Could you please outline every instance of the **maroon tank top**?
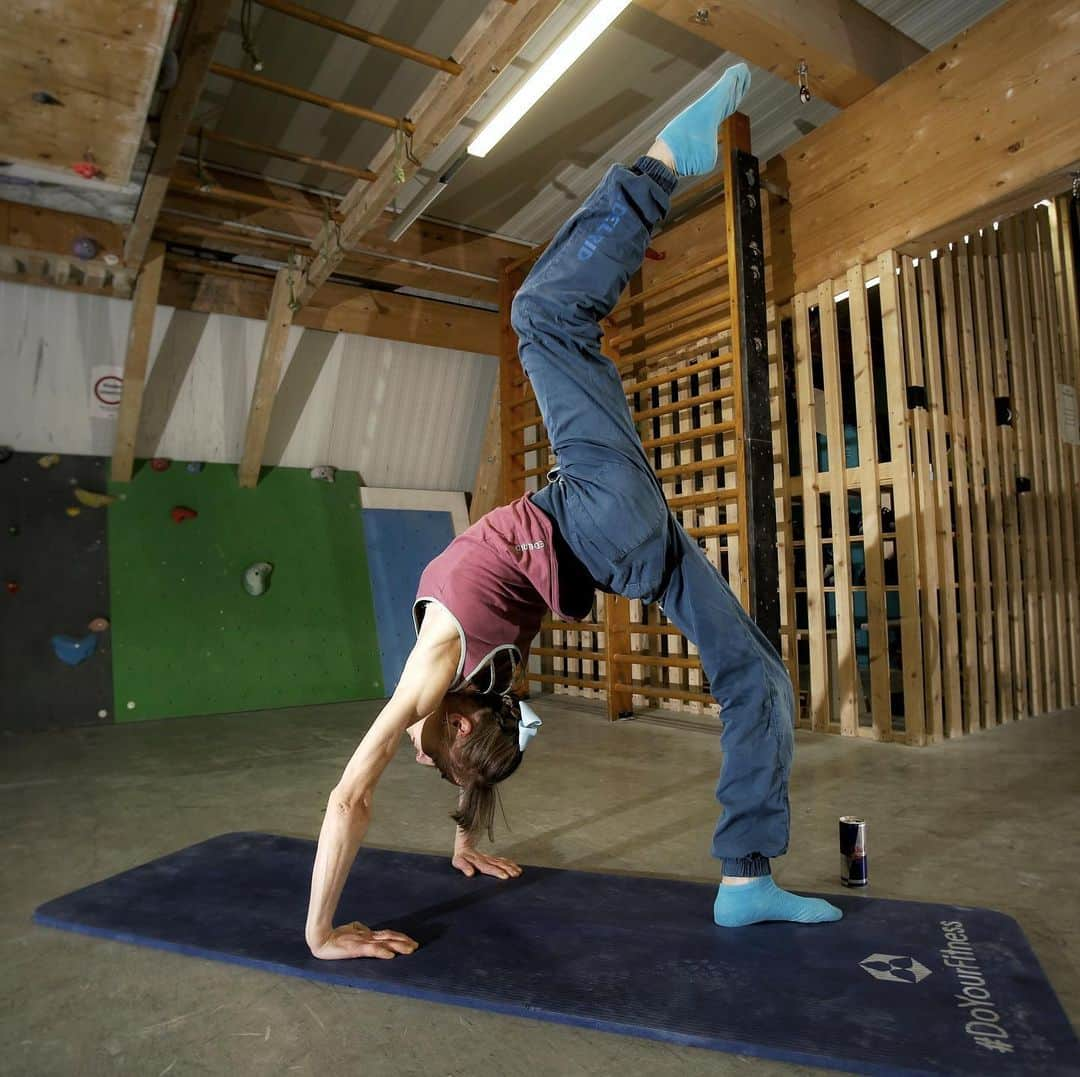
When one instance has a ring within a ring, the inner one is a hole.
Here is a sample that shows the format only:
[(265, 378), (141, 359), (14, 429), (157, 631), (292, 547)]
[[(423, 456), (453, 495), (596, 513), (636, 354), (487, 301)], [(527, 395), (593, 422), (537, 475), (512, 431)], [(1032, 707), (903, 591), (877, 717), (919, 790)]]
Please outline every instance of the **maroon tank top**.
[(568, 621), (584, 619), (592, 607), (595, 585), (555, 532), (554, 522), (526, 496), (488, 513), (459, 536), (423, 570), (413, 608), (414, 625), (418, 635), (426, 603), (439, 602), (456, 621), (461, 640), (461, 656), (452, 691), (469, 684), (480, 691), (506, 692), (511, 686), (516, 666), (525, 664), (531, 643), (548, 608)]

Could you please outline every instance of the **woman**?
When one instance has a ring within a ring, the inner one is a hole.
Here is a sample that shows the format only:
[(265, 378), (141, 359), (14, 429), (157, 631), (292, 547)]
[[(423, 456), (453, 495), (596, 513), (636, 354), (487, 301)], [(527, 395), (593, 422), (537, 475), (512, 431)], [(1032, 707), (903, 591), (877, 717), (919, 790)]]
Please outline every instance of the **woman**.
[(630, 417), (619, 372), (600, 351), (601, 325), (643, 259), (652, 230), (665, 216), (677, 177), (705, 174), (716, 166), (718, 125), (735, 110), (750, 81), (742, 64), (729, 69), (717, 85), (665, 127), (647, 154), (631, 168), (616, 166), (554, 238), (514, 299), (512, 317), (522, 365), (532, 384), (558, 464), (544, 490), (496, 509), (456, 539), (423, 573), (414, 611), (418, 636), (397, 689), (363, 739), (330, 797), (317, 850), (305, 939), (315, 956), (328, 959), (363, 956), (387, 958), (412, 952), (417, 943), (398, 931), (371, 931), (357, 922), (333, 928), (333, 913), (369, 821), (375, 784), (406, 731), (422, 764), (433, 765), (460, 789), (453, 865), (467, 875), (518, 876), (516, 863), (477, 851), (471, 839), (492, 824), (497, 784), (516, 770), (539, 720), (507, 693), (549, 608), (569, 620), (582, 619), (591, 607), (594, 588), (657, 604), (699, 650), (702, 666), (723, 713), (723, 763), (716, 796), (725, 809), (713, 836), (713, 855), (724, 863), (713, 912), (716, 924), (729, 928), (769, 920), (820, 922), (841, 918), (835, 906), (782, 891), (772, 882), (770, 859), (786, 852), (789, 828), (788, 784), (793, 746), (794, 693), (782, 662), (733, 596), (726, 582), (671, 514)]

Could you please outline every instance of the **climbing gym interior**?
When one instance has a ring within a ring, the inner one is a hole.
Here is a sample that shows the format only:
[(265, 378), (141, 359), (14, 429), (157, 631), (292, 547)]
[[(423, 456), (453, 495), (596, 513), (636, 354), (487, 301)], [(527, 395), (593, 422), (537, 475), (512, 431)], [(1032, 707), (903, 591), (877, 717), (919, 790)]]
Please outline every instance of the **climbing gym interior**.
[[(0, 1070), (21, 1074), (796, 1074), (1080, 1074), (1080, 405), (1080, 1), (1060, 0), (8, 0), (0, 155), (0, 792), (5, 850)], [(740, 87), (709, 129), (702, 175), (679, 165), (686, 110), (731, 71)], [(628, 448), (616, 445), (599, 415), (622, 392)], [(660, 543), (655, 587), (633, 575), (649, 539)], [(504, 762), (461, 762), (487, 729)], [(586, 288), (623, 270), (621, 294), (602, 304)], [(601, 182), (613, 201), (563, 230)]]

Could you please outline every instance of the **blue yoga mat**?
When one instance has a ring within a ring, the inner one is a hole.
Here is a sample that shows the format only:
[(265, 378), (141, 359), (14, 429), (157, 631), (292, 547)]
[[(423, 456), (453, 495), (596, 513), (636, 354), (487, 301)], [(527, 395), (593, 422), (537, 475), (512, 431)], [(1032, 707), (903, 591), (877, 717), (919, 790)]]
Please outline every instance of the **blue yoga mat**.
[(33, 918), (46, 925), (315, 980), (702, 1047), (867, 1074), (1080, 1074), (1080, 1044), (1016, 921), (988, 910), (850, 896), (831, 897), (845, 909), (845, 920), (832, 926), (772, 924), (724, 931), (711, 924), (712, 886), (668, 880), (531, 867), (518, 880), (467, 879), (452, 869), (447, 858), (364, 848), (349, 878), (340, 907), (341, 918), (404, 931), (422, 943), (416, 954), (387, 961), (323, 962), (312, 958), (302, 938), (315, 843), (253, 832), (219, 836), (46, 903)]

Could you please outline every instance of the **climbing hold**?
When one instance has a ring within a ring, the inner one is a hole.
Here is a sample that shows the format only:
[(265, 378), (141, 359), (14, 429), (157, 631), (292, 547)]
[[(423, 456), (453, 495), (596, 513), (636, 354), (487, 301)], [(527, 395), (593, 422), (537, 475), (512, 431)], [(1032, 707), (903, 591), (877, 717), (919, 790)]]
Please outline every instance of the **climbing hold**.
[(107, 618), (101, 617), (96, 617), (89, 622), (88, 627), (91, 632), (99, 633), (105, 631), (110, 627), (110, 623)]
[(181, 505), (177, 505), (172, 508), (170, 514), (174, 522), (178, 524), (190, 519), (195, 519), (198, 515), (197, 511), (189, 507)]
[(105, 174), (95, 162), (91, 154), (87, 154), (82, 161), (74, 163), (71, 167), (74, 172), (81, 177), (89, 180), (103, 178)]
[(77, 487), (74, 489), (74, 496), (82, 505), (92, 508), (99, 508), (107, 506), (118, 500), (115, 495), (90, 491)]
[(203, 471), (205, 464), (199, 461), (191, 461), (185, 464), (186, 471), (193, 474), (197, 474)]
[(69, 665), (74, 666), (79, 664), (95, 653), (97, 646), (97, 635), (91, 634), (79, 639), (63, 635), (55, 635), (50, 639), (56, 656), (62, 661)]
[(109, 252), (104, 254), (102, 258), (106, 265), (111, 266), (117, 266), (120, 262), (120, 257), (114, 253)]
[(89, 236), (82, 236), (75, 239), (72, 245), (72, 253), (81, 260), (86, 260), (93, 259), (98, 252), (99, 248), (95, 239)]
[(48, 454), (39, 458), (37, 462), (40, 467), (47, 470), (53, 467), (60, 462), (60, 458), (59, 454)]
[(99, 719), (105, 719), (108, 715), (108, 711), (105, 709), (98, 709), (97, 715)]
[(73, 518), (78, 516), (81, 512), (80, 508), (76, 506), (69, 506), (64, 510), (68, 516)]
[(243, 584), (245, 591), (251, 596), (260, 596), (268, 589), (273, 565), (267, 562), (258, 562), (251, 565), (244, 573)]
[(170, 459), (158, 457), (151, 460), (150, 465), (153, 470), (157, 472), (162, 472), (168, 470), (171, 464)]
[(17, 537), (20, 532), (18, 525), (14, 524), (10, 524), (8, 527), (8, 532), (9, 536), (13, 537)]
[(5, 582), (5, 587), (9, 594), (14, 594), (18, 592), (21, 586), (15, 580), (9, 580)]
[(0, 446), (0, 463), (7, 462), (13, 455), (13, 450), (8, 446)]
[(35, 103), (53, 106), (62, 106), (63, 102), (47, 91), (38, 90), (32, 93), (32, 99)]
[(310, 468), (310, 476), (314, 479), (331, 483), (335, 481), (336, 468), (330, 465), (321, 465)]

